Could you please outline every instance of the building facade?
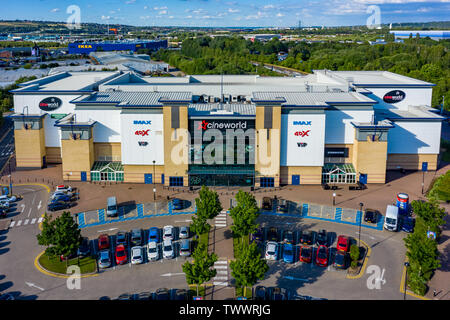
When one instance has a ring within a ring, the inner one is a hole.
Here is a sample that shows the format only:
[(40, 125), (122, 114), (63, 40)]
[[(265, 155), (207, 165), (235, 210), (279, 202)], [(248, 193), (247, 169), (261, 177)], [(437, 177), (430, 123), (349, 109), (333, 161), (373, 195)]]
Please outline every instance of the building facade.
[(296, 185), (323, 184), (385, 183), (387, 170), (401, 168), (419, 171), (424, 165), (429, 170), (436, 170), (439, 152), (442, 117), (430, 111), (432, 84), (388, 72), (370, 71), (355, 72), (316, 70), (312, 75), (293, 77), (279, 77), (200, 75), (181, 77), (144, 77), (132, 72), (66, 72), (23, 83), (19, 89), (13, 91), (15, 113), (10, 117), (14, 120), (17, 168), (43, 168), (49, 163), (62, 163), (63, 179), (78, 181), (118, 181), (138, 183), (159, 183), (171, 186), (196, 186), (203, 185), (272, 187), (287, 184)]

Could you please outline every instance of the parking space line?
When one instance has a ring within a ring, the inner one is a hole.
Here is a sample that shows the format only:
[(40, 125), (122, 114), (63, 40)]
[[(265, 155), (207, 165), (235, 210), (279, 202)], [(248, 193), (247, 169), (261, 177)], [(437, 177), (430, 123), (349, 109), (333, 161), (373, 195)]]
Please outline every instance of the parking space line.
[(15, 221), (12, 221), (9, 227), (11, 228), (14, 227), (15, 223)]
[(17, 226), (20, 226), (22, 222), (22, 220), (20, 220), (19, 222), (18, 220)]
[(36, 218), (34, 218), (31, 220), (31, 224), (34, 224), (36, 220)]
[(29, 219), (27, 219), (24, 221), (24, 225), (27, 225), (29, 221)]

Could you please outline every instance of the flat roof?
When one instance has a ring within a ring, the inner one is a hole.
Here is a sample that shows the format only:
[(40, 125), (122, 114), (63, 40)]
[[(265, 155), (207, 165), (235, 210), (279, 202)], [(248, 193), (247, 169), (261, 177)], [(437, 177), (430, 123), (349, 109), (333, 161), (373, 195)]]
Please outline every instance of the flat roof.
[(321, 93), (311, 92), (254, 92), (253, 95), (252, 101), (256, 103), (262, 103), (266, 102), (281, 103), (282, 106), (318, 106), (326, 107), (335, 104), (363, 104), (372, 105), (377, 102), (357, 92), (325, 92)]
[(445, 118), (435, 113), (430, 111), (431, 108), (424, 106), (409, 106), (408, 110), (392, 109), (376, 109), (376, 115), (393, 121), (410, 120), (434, 120), (441, 121), (445, 119)]
[[(434, 86), (434, 84), (416, 79), (386, 71), (331, 71), (327, 70), (326, 73), (327, 76), (332, 76), (340, 78), (344, 81), (352, 82), (355, 86), (368, 87), (378, 86), (381, 87), (395, 86), (399, 87), (404, 86), (406, 87), (411, 86), (418, 86), (429, 87)], [(318, 70), (319, 72), (322, 70)]]

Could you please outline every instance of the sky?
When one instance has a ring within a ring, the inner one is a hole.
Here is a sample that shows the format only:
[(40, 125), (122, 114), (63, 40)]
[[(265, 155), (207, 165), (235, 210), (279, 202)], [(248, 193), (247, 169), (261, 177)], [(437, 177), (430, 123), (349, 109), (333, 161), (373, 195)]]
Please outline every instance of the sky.
[(368, 20), (375, 22), (371, 16), (379, 12), (379, 22), (383, 24), (395, 22), (415, 22), (448, 21), (450, 16), (450, 0), (327, 0), (175, 0), (105, 0), (101, 1), (89, 0), (0, 0), (0, 20), (28, 20), (67, 21), (72, 12), (66, 13), (69, 6), (74, 5), (80, 8), (80, 18), (82, 23), (91, 22), (109, 24), (122, 24), (138, 26), (173, 26), (224, 27), (291, 27), (298, 26), (300, 20), (302, 26), (335, 26), (366, 25)]

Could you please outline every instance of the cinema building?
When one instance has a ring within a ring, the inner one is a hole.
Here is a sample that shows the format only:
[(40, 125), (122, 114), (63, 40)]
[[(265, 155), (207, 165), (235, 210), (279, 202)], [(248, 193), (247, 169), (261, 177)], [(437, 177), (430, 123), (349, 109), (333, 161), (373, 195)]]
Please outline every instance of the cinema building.
[(283, 185), (305, 185), (327, 183), (352, 184), (359, 181), (363, 183), (385, 183), (387, 170), (394, 169), (421, 170), (424, 166), (429, 170), (436, 170), (439, 155), (442, 117), (430, 111), (433, 84), (388, 72), (374, 71), (340, 71), (316, 70), (313, 74), (295, 77), (263, 77), (252, 75), (193, 75), (182, 77), (143, 77), (131, 72), (65, 72), (24, 83), (14, 91), (14, 125), (17, 168), (43, 168), (49, 164), (62, 164), (62, 173), (65, 180), (82, 181), (117, 181), (178, 186), (192, 186), (205, 185), (269, 187)]

